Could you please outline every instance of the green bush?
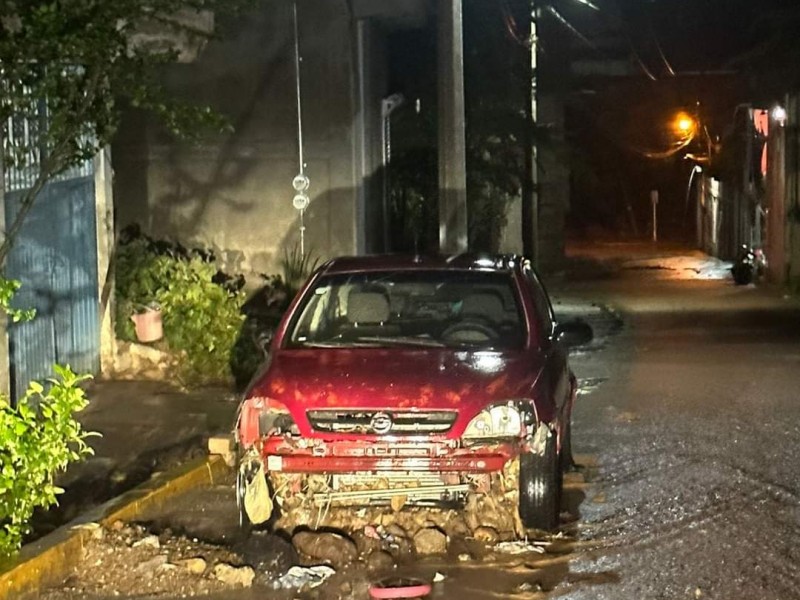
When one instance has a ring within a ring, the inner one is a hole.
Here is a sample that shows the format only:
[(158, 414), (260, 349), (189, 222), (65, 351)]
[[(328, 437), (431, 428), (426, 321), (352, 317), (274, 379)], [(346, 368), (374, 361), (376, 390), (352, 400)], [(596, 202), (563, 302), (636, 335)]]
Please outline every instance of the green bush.
[(193, 385), (229, 381), (231, 353), (241, 329), (244, 317), (241, 313), (244, 295), (236, 286), (227, 286), (219, 278), (219, 272), (208, 253), (186, 251), (177, 247), (162, 247), (146, 238), (140, 237), (127, 242), (118, 249), (116, 271), (117, 302), (116, 325), (118, 339), (136, 341), (131, 315), (150, 305), (157, 305), (161, 309), (166, 343), (171, 351), (178, 355), (180, 368), (179, 377), (184, 384)]
[(55, 365), (56, 378), (50, 380), (47, 388), (36, 382), (31, 383), (24, 397), (13, 408), (6, 396), (0, 396), (0, 496), (0, 557), (10, 556), (18, 550), (25, 535), (30, 532), (30, 521), (35, 508), (47, 508), (58, 503), (56, 496), (64, 491), (54, 484), (55, 475), (64, 470), (70, 462), (77, 461), (93, 453), (85, 440), (93, 434), (83, 430), (74, 415), (86, 407), (87, 399), (79, 384), (89, 377), (76, 375), (69, 368)]
[[(54, 484), (55, 476), (73, 462), (94, 453), (86, 443), (87, 438), (96, 434), (84, 431), (74, 415), (85, 408), (88, 402), (80, 383), (90, 377), (76, 374), (68, 367), (54, 365), (56, 378), (49, 380), (46, 387), (37, 382), (31, 382), (25, 396), (12, 406), (7, 396), (0, 394), (0, 558), (8, 557), (19, 549), (26, 534), (30, 532), (30, 520), (36, 508), (48, 508), (57, 503), (57, 495), (64, 491)], [(0, 312), (4, 312), (15, 322), (33, 320), (36, 311), (11, 308), (10, 304), (21, 282), (0, 277)]]

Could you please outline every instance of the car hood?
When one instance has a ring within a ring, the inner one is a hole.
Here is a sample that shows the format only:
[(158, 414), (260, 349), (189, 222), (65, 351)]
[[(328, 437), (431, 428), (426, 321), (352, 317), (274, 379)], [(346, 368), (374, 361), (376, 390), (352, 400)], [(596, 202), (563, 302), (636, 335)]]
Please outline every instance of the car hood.
[(385, 409), (455, 410), (467, 417), (473, 416), (490, 403), (529, 397), (544, 364), (540, 353), (523, 351), (509, 352), (468, 352), (448, 350), (371, 349), (301, 349), (279, 350), (274, 355), (269, 368), (249, 395), (268, 397), (284, 404), (296, 418), (311, 410), (351, 408), (356, 409)]

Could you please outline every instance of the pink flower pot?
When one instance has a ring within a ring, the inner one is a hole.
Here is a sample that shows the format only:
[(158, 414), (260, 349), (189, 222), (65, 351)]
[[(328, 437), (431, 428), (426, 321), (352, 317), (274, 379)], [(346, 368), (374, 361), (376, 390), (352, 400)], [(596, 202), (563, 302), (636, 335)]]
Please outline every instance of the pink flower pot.
[(157, 341), (163, 337), (163, 329), (161, 312), (159, 308), (153, 308), (147, 307), (143, 312), (132, 315), (131, 318), (135, 326), (135, 331), (138, 341), (146, 343)]

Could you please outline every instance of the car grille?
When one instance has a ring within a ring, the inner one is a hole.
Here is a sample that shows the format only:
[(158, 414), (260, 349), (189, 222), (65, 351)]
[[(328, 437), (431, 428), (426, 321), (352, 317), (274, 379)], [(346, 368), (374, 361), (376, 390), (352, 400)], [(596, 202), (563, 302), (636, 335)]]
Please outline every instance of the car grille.
[(310, 424), (317, 431), (337, 433), (353, 433), (387, 435), (406, 435), (444, 433), (450, 430), (456, 419), (458, 413), (451, 411), (354, 411), (332, 410), (314, 410), (307, 413)]

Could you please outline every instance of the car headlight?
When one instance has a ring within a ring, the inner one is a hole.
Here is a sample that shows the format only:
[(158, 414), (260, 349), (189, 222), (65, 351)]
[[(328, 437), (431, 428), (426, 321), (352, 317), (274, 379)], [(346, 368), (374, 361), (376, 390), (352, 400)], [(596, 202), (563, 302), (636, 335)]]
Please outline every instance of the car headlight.
[(486, 408), (470, 421), (464, 433), (463, 438), (479, 438), (512, 437), (520, 435), (522, 425), (520, 411), (514, 406), (506, 404)]

